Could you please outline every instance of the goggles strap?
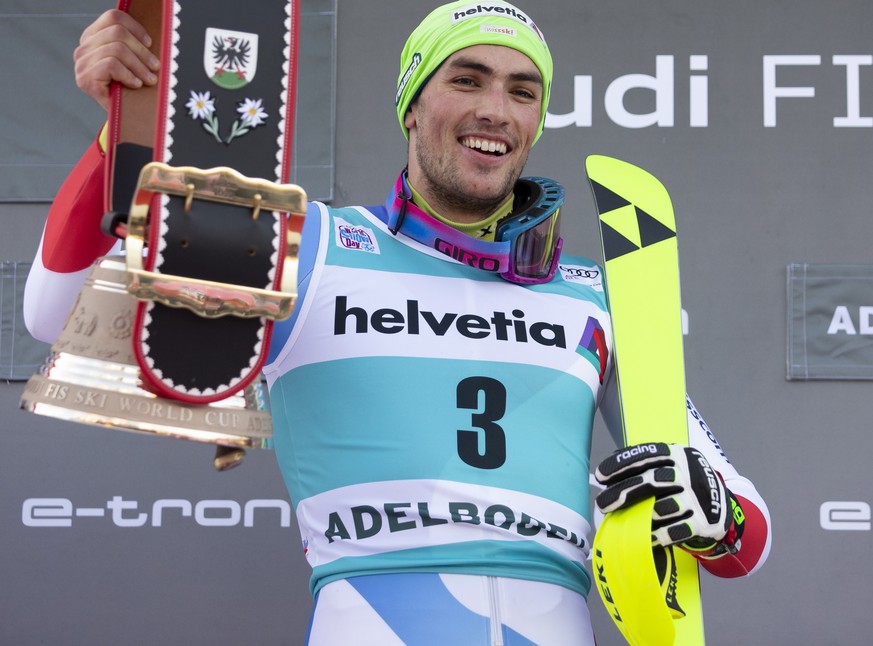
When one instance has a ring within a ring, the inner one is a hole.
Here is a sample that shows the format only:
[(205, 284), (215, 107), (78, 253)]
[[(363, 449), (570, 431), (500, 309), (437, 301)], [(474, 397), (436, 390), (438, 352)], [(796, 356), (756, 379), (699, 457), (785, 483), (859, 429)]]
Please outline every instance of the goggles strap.
[[(396, 217), (391, 218), (394, 222), (393, 226), (389, 224), (389, 229), (395, 237), (401, 229), (405, 218), (409, 202), (410, 202), (410, 197), (403, 192), (397, 194), (397, 198), (401, 203), (398, 211)], [(393, 216), (393, 212), (389, 209), (389, 217)]]

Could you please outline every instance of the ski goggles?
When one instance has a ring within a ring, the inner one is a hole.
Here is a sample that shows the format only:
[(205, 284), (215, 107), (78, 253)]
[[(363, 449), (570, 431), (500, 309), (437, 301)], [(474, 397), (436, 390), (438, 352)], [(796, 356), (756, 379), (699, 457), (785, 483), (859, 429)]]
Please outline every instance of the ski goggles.
[(411, 202), (411, 192), (406, 184), (403, 172), (386, 202), (387, 226), (395, 235), (399, 232), (464, 264), (499, 275), (507, 281), (519, 284), (536, 284), (549, 282), (555, 274), (563, 242), (560, 236), (560, 208), (565, 198), (565, 188), (553, 180), (539, 177), (521, 178), (516, 184), (512, 212), (497, 223), (494, 242), (471, 237), (432, 217)]

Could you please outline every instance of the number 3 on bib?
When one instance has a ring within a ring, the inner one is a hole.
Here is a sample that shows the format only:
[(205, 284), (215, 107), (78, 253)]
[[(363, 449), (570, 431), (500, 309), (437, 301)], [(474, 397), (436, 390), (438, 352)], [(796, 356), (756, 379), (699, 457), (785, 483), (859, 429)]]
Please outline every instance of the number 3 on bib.
[[(504, 416), (506, 408), (506, 388), (500, 381), (489, 377), (476, 376), (463, 379), (457, 386), (457, 408), (476, 411), (471, 414), (471, 425), (480, 430), (470, 430), (458, 429), (457, 434), (458, 456), (468, 465), (482, 469), (495, 469), (502, 466), (506, 459), (506, 439), (504, 430), (497, 422)], [(482, 401), (484, 405), (480, 405), (480, 395)]]

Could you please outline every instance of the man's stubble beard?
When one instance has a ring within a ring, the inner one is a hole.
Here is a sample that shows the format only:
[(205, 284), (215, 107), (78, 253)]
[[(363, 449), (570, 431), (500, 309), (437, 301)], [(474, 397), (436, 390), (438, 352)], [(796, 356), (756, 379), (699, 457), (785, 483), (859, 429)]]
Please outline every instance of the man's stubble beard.
[[(475, 193), (461, 188), (466, 184), (464, 174), (448, 155), (444, 159), (432, 150), (439, 150), (438, 146), (430, 146), (427, 140), (419, 137), (415, 149), (415, 157), (421, 177), (417, 179), (421, 185), (415, 185), (416, 189), (439, 214), (447, 216), (452, 213), (478, 214), (482, 220), (492, 215), (503, 203), (511, 193), (526, 164), (527, 156), (519, 160), (515, 167), (505, 172), (502, 179), (498, 178), (499, 185), (488, 195)], [(427, 132), (426, 124), (418, 130)], [(481, 171), (484, 176), (489, 171)]]

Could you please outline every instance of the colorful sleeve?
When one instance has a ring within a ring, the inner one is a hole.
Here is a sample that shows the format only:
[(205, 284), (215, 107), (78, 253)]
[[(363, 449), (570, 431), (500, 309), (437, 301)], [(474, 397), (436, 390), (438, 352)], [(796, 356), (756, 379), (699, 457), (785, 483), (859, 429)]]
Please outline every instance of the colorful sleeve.
[(735, 524), (742, 524), (742, 533), (738, 552), (725, 554), (713, 559), (702, 558), (698, 560), (706, 570), (719, 577), (730, 578), (750, 575), (758, 570), (764, 563), (768, 557), (771, 545), (770, 516), (766, 504), (752, 482), (738, 473), (726, 456), (715, 436), (694, 406), (689, 398), (687, 402), (689, 430), (689, 443), (702, 452), (712, 466), (722, 477), (726, 486), (740, 505), (734, 508)]
[(25, 323), (34, 337), (47, 342), (55, 341), (93, 262), (99, 257), (107, 254), (119, 241), (101, 232), (100, 225), (104, 212), (105, 189), (104, 154), (98, 137), (90, 146), (61, 186), (49, 210), (41, 241), (26, 285), (23, 307)]

